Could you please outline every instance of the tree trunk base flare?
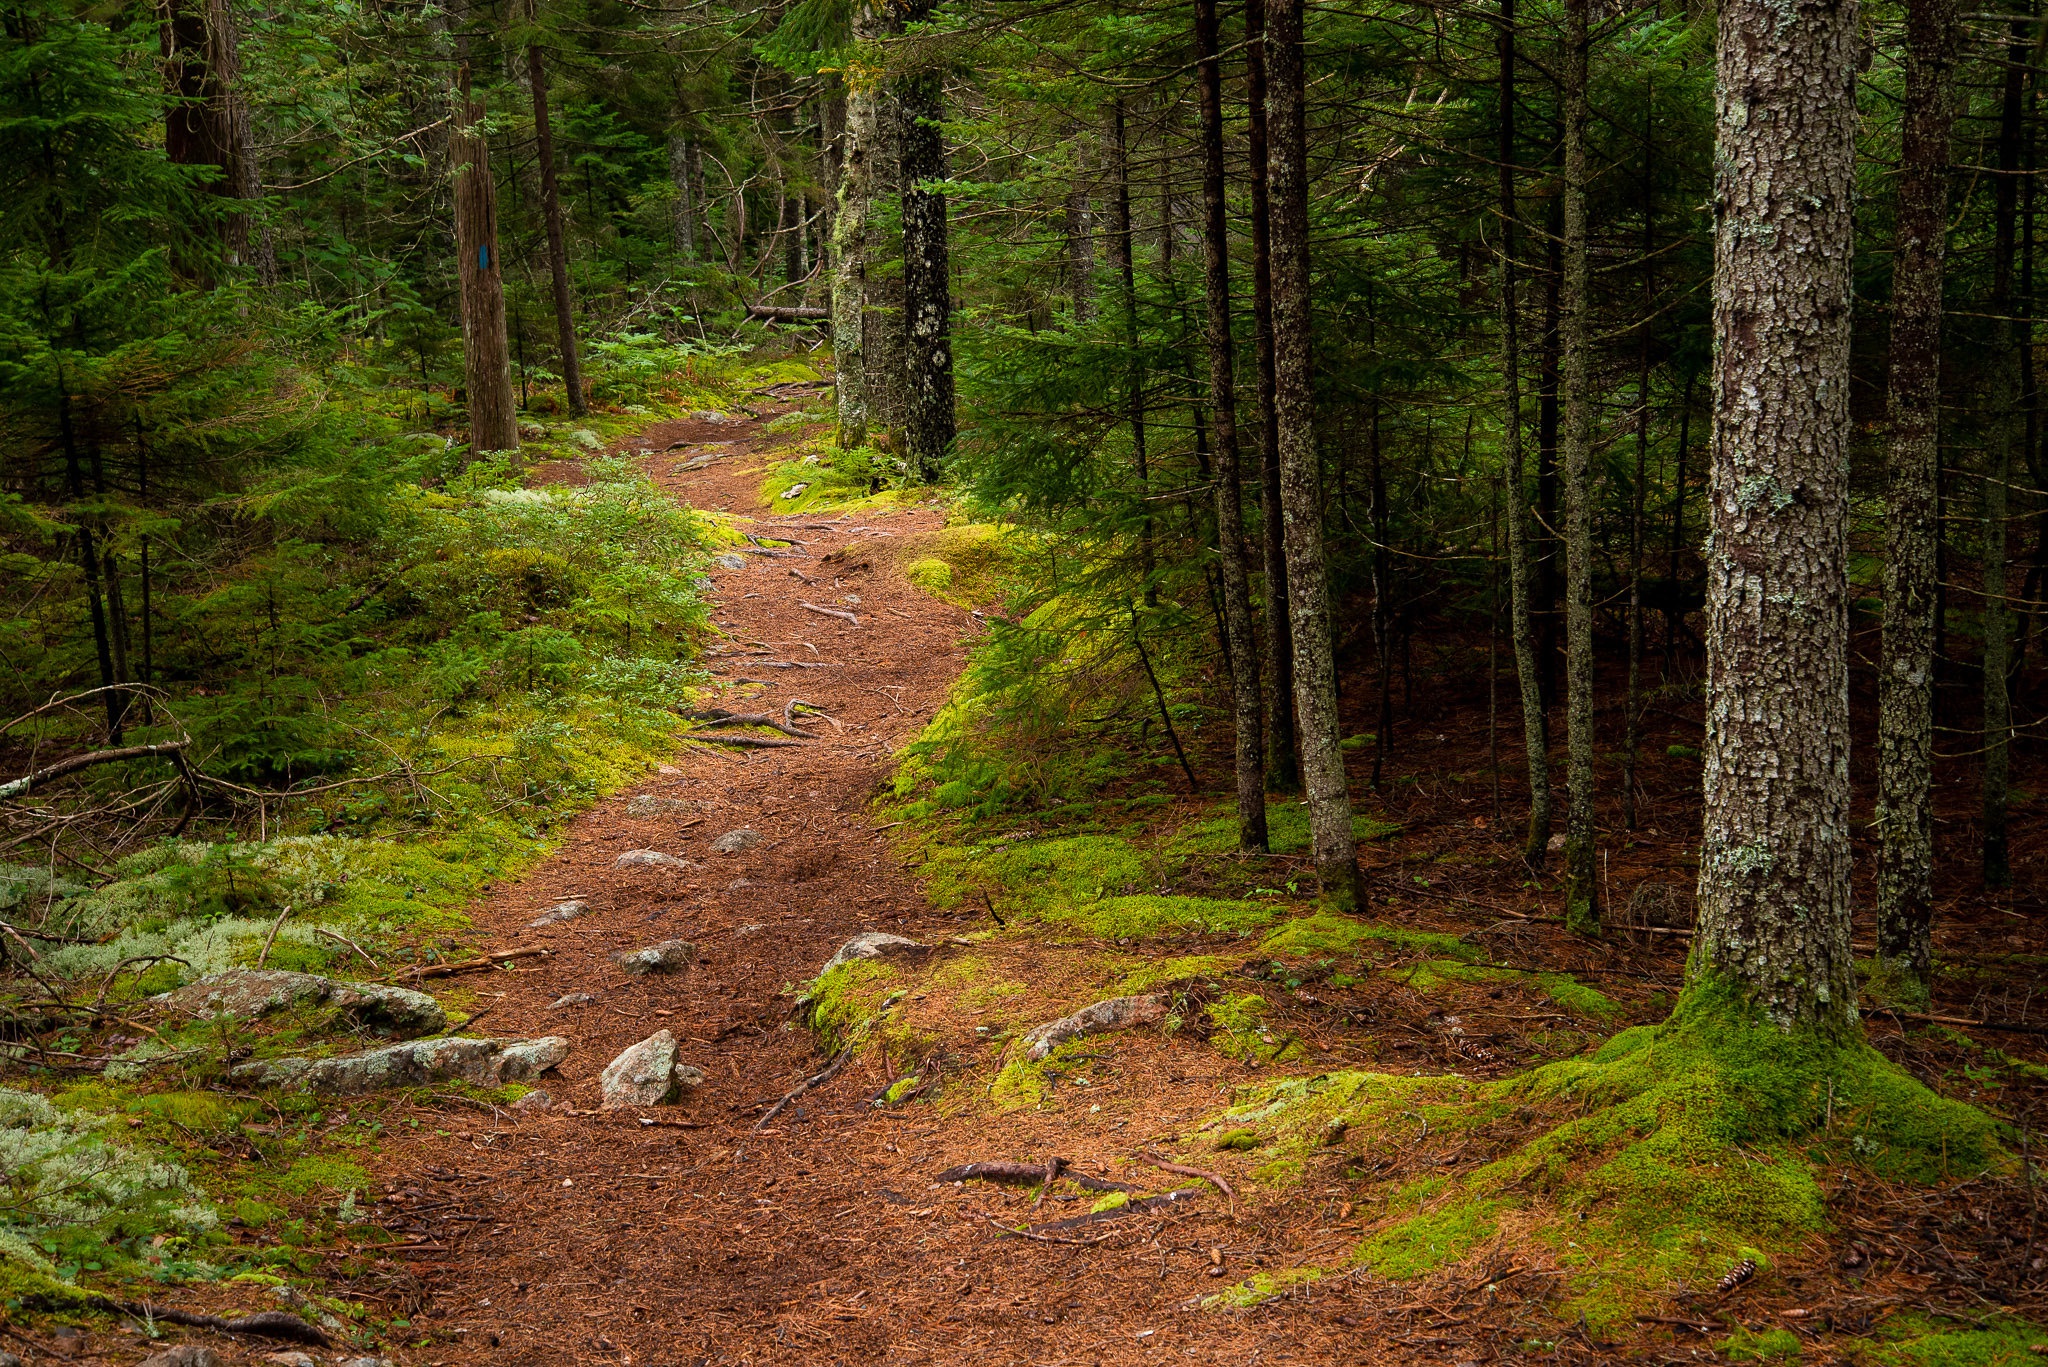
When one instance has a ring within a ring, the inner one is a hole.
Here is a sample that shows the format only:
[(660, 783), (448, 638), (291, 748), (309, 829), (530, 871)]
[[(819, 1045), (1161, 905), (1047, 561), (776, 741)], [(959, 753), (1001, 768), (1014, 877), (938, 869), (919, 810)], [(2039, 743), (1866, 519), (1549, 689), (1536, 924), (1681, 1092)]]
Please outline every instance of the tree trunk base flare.
[[(1375, 1274), (1406, 1279), (1454, 1265), (1512, 1227), (1516, 1241), (1579, 1248), (1553, 1311), (1560, 1322), (1583, 1321), (1596, 1338), (1624, 1334), (1640, 1315), (1664, 1311), (1675, 1287), (1709, 1287), (1743, 1261), (1801, 1256), (1829, 1225), (1828, 1192), (1843, 1165), (1858, 1165), (1890, 1181), (1933, 1183), (1983, 1172), (2003, 1157), (1995, 1122), (1980, 1110), (1935, 1094), (1860, 1040), (1839, 1041), (1812, 1030), (1786, 1036), (1727, 982), (1703, 981), (1689, 987), (1669, 1021), (1623, 1031), (1589, 1057), (1564, 1060), (1495, 1081), (1350, 1070), (1269, 1082), (1239, 1091), (1235, 1105), (1210, 1122), (1269, 1165), (1315, 1162), (1336, 1134), (1348, 1148), (1408, 1155), (1379, 1180), (1441, 1182), (1424, 1210), (1377, 1229), (1359, 1249), (1360, 1261)], [(1456, 1135), (1464, 1171), (1447, 1178), (1426, 1138), (1428, 1128)], [(1510, 1114), (1517, 1122), (1507, 1134), (1481, 1128)], [(1417, 1116), (1432, 1119), (1418, 1138)]]

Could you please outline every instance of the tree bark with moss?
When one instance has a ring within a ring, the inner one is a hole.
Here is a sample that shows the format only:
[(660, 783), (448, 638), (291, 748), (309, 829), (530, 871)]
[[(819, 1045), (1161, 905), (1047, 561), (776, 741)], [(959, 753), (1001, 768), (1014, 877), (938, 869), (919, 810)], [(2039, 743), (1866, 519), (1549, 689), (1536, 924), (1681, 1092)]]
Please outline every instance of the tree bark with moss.
[(1847, 458), (1858, 28), (1856, 0), (1818, 0), (1791, 20), (1773, 0), (1727, 0), (1720, 12), (1717, 98), (1714, 406), (1707, 606), (1707, 705), (1699, 921), (1689, 969), (1695, 986), (1719, 980), (1735, 986), (1777, 1028), (1849, 1033), (1856, 1028), (1856, 982), (1850, 942), (1848, 631), (1846, 566)]
[(1562, 449), (1565, 504), (1567, 741), (1566, 925), (1576, 933), (1597, 934), (1600, 928), (1595, 861), (1594, 767), (1595, 693), (1592, 580), (1593, 534), (1588, 306), (1587, 137), (1588, 112), (1589, 0), (1566, 0), (1562, 62), (1564, 240), (1559, 322), (1565, 414)]

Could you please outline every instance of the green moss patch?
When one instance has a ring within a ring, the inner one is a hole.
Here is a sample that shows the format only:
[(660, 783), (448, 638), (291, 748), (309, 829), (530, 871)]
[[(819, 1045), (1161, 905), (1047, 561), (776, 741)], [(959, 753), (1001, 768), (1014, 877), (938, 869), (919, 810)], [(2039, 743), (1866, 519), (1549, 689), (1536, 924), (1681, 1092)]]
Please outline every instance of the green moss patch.
[(1886, 1367), (2028, 1367), (2043, 1360), (2036, 1346), (2048, 1342), (2048, 1328), (2015, 1316), (1988, 1316), (1975, 1323), (1947, 1322), (1913, 1314), (1887, 1324), (1887, 1337), (1870, 1346), (1868, 1356)]

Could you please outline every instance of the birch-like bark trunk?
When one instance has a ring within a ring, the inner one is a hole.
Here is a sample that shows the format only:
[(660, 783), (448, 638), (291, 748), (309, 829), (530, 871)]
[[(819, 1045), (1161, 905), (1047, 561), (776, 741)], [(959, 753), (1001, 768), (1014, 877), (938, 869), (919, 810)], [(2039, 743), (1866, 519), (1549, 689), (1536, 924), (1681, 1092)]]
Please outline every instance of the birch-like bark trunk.
[(1359, 905), (1359, 882), (1347, 779), (1339, 741), (1334, 656), (1322, 520), (1320, 466), (1314, 430), (1311, 352), (1311, 282), (1308, 246), (1308, 182), (1303, 28), (1304, 0), (1274, 0), (1266, 9), (1275, 357), (1275, 397), (1286, 571), (1292, 615), (1295, 699), (1316, 869), (1324, 898), (1347, 910)]
[(1694, 987), (1727, 985), (1778, 1027), (1846, 1034), (1857, 1029), (1856, 979), (1850, 941), (1849, 719), (1846, 546), (1851, 286), (1857, 119), (1854, 92), (1860, 37), (1857, 0), (1809, 0), (1791, 21), (1778, 0), (1723, 0), (1719, 15), (1716, 128), (1713, 427), (1707, 563), (1707, 699), (1699, 918), (1688, 970)]
[[(837, 413), (837, 446), (843, 450), (864, 446), (869, 440), (864, 339), (868, 224), (872, 157), (876, 132), (878, 71), (850, 62), (846, 74), (846, 115), (832, 228), (833, 272), (831, 303)], [(871, 3), (856, 6), (853, 30), (856, 43), (872, 41), (877, 20)]]
[(1925, 1004), (1931, 959), (1933, 837), (1931, 760), (1936, 595), (1936, 488), (1939, 460), (1940, 364), (1950, 151), (1954, 112), (1953, 82), (1960, 18), (1957, 0), (1909, 0), (1907, 9), (1905, 86), (1892, 291), (1888, 390), (1889, 444), (1884, 611), (1879, 682), (1878, 790), (1875, 825), (1881, 841), (1877, 871), (1877, 957), (1895, 991), (1911, 1004)]

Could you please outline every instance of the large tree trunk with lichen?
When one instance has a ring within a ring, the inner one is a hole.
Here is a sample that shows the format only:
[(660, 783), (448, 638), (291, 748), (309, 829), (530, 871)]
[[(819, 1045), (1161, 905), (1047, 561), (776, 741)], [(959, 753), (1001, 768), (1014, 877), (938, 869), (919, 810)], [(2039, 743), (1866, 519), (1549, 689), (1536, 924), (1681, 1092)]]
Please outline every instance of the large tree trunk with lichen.
[(490, 169), (484, 105), (471, 97), (468, 66), (459, 68), (455, 126), (449, 142), (456, 174), (454, 204), (465, 356), (465, 378), (473, 452), (506, 452), (518, 450), (519, 438), (506, 321), (496, 215), (496, 184)]
[(1723, 0), (1718, 51), (1714, 391), (1707, 605), (1707, 705), (1699, 917), (1689, 970), (1694, 986), (1731, 986), (1780, 1029), (1853, 1030), (1857, 987), (1850, 942), (1849, 744), (1846, 553), (1848, 399), (1856, 116), (1854, 93), (1860, 33), (1856, 0), (1813, 0), (1790, 21), (1776, 0)]
[(1259, 666), (1251, 617), (1237, 424), (1226, 207), (1221, 73), (1217, 0), (1197, 0), (1195, 28), (1200, 74), (1200, 110), (1203, 159), (1204, 256), (1210, 418), (1216, 447), (1213, 479), (1227, 651), (1232, 691), (1239, 843), (1244, 850), (1265, 851), (1268, 846)]
[(1334, 656), (1322, 521), (1320, 465), (1314, 429), (1311, 353), (1311, 282), (1308, 246), (1308, 172), (1306, 152), (1306, 91), (1303, 36), (1304, 0), (1274, 0), (1266, 9), (1275, 357), (1275, 405), (1280, 471), (1280, 498), (1293, 633), (1293, 663), (1301, 765), (1308, 798), (1314, 859), (1323, 896), (1338, 907), (1356, 907), (1360, 893), (1347, 778), (1339, 742)]
[(1940, 350), (1950, 148), (1954, 111), (1952, 75), (1957, 53), (1959, 17), (1957, 0), (1908, 0), (1905, 93), (1891, 306), (1886, 574), (1879, 694), (1880, 708), (1876, 827), (1881, 841), (1877, 873), (1877, 957), (1895, 991), (1914, 1004), (1925, 1003), (1931, 960), (1933, 834), (1931, 757), (1936, 592), (1936, 487), (1939, 457)]
[(1588, 322), (1587, 126), (1588, 120), (1589, 0), (1565, 0), (1562, 65), (1564, 237), (1559, 321), (1564, 418), (1561, 459), (1565, 503), (1567, 748), (1567, 823), (1565, 869), (1565, 921), (1569, 929), (1586, 935), (1600, 928), (1595, 861), (1594, 776), (1595, 676), (1593, 655), (1591, 409)]
[[(250, 109), (242, 90), (238, 28), (228, 0), (168, 0), (160, 12), (159, 34), (167, 92), (176, 98), (166, 109), (164, 137), (166, 158), (177, 165), (211, 165), (221, 173), (211, 186), (215, 194), (246, 204), (262, 196)], [(230, 265), (241, 265), (251, 257), (248, 210), (238, 209), (221, 217), (220, 229)]]
[[(848, 73), (845, 130), (840, 160), (832, 234), (833, 271), (831, 301), (837, 412), (837, 444), (841, 450), (864, 446), (869, 441), (865, 350), (867, 242), (871, 192), (871, 169), (877, 125), (877, 93), (871, 73), (864, 70)], [(875, 18), (871, 5), (858, 5), (853, 28), (856, 42), (874, 37)]]
[[(904, 457), (914, 479), (936, 482), (950, 458), (956, 433), (954, 378), (950, 346), (950, 270), (946, 196), (934, 185), (946, 177), (946, 157), (941, 120), (943, 109), (943, 74), (922, 69), (897, 82), (901, 124), (899, 136), (904, 306)], [(930, 17), (930, 0), (921, 0), (905, 12), (913, 23)]]

